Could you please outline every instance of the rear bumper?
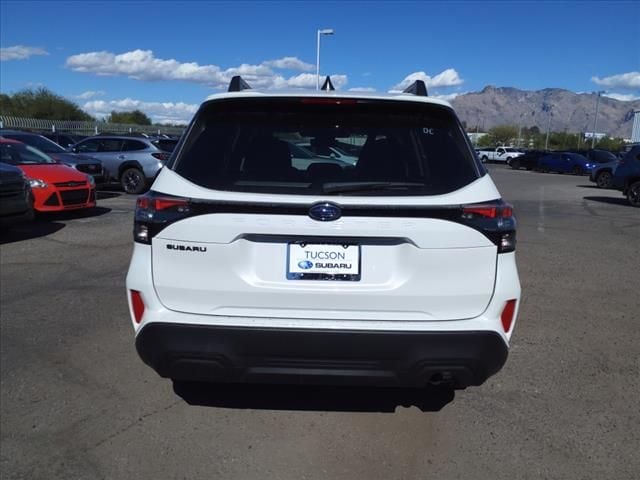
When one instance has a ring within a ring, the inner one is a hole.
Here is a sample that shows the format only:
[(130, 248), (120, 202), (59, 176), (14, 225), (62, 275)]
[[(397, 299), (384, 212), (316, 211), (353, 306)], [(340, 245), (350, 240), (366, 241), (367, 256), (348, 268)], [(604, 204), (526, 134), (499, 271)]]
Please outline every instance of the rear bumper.
[(160, 376), (178, 380), (264, 383), (300, 383), (338, 385), (361, 385), (422, 387), (431, 382), (445, 381), (459, 388), (481, 384), (504, 365), (508, 352), (507, 344), (499, 334), (489, 331), (442, 331), (432, 332), (339, 330), (235, 327), (150, 322), (143, 326), (136, 336), (136, 348), (143, 361), (157, 371)]

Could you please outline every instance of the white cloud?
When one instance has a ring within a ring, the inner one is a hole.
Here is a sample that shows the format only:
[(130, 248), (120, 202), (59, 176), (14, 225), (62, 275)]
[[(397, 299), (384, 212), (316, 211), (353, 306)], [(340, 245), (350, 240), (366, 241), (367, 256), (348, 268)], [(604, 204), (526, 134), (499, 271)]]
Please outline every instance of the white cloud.
[[(307, 89), (316, 88), (317, 79), (316, 74), (308, 73), (303, 73), (286, 80), (286, 87)], [(339, 90), (346, 85), (348, 80), (346, 75), (331, 75), (331, 81), (335, 88)], [(326, 76), (321, 76), (320, 81), (321, 85), (324, 83)]]
[[(273, 71), (275, 69), (311, 71), (314, 67), (294, 57), (284, 57), (280, 59), (265, 61), (258, 65), (245, 64), (225, 69), (213, 64), (203, 65), (193, 62), (184, 63), (174, 59), (164, 59), (156, 58), (152, 50), (137, 50), (116, 54), (106, 51), (77, 54), (67, 58), (66, 66), (74, 71), (104, 76), (126, 76), (130, 78), (145, 81), (182, 81), (201, 84), (216, 88), (226, 88), (233, 75), (241, 75), (251, 85), (256, 88), (280, 88), (288, 86), (296, 86), (308, 82), (306, 75), (313, 75), (308, 72), (286, 79)], [(346, 85), (346, 76), (336, 76), (345, 78), (336, 81)], [(302, 88), (315, 87), (315, 82), (311, 86)]]
[(96, 91), (86, 91), (78, 95), (71, 96), (73, 98), (81, 100), (88, 100), (92, 98), (100, 96), (104, 96), (107, 92), (100, 90)]
[(355, 92), (375, 92), (376, 90), (375, 88), (369, 87), (352, 87), (354, 88), (349, 88), (348, 91)]
[(284, 57), (280, 59), (263, 62), (263, 65), (278, 69), (282, 69), (297, 70), (305, 72), (306, 71), (313, 71), (315, 67), (314, 65), (304, 62), (295, 57)]
[(454, 99), (458, 96), (463, 94), (467, 92), (460, 93), (460, 92), (455, 93), (454, 91), (454, 93), (446, 94), (430, 94), (431, 98), (442, 99), (440, 100), (450, 101)]
[(85, 111), (95, 117), (100, 118), (110, 115), (112, 111), (125, 111), (140, 110), (149, 116), (154, 123), (188, 123), (198, 109), (198, 104), (189, 104), (181, 102), (148, 102), (127, 98), (124, 99), (107, 101), (101, 100), (94, 100), (85, 103), (82, 107)]
[(640, 72), (636, 71), (620, 74), (607, 77), (601, 78), (595, 76), (591, 78), (591, 81), (599, 85), (612, 88), (636, 89), (640, 89)]
[(406, 76), (402, 81), (391, 88), (390, 93), (396, 93), (400, 92), (417, 80), (421, 80), (424, 81), (428, 89), (430, 88), (447, 87), (461, 85), (464, 81), (455, 69), (450, 68), (432, 77), (421, 71), (412, 73)]
[(0, 61), (21, 60), (30, 58), (31, 56), (35, 56), (50, 55), (47, 51), (41, 48), (35, 47), (30, 47), (21, 45), (11, 46), (13, 47), (0, 48)]
[(617, 100), (622, 101), (629, 101), (640, 100), (640, 95), (634, 94), (630, 94), (608, 93), (604, 93), (603, 96)]

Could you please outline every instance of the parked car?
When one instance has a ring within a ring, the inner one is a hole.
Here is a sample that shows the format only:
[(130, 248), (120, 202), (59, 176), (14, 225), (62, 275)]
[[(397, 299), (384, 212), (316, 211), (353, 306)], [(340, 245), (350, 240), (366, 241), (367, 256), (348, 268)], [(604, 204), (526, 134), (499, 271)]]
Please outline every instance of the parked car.
[(603, 188), (611, 188), (613, 184), (613, 176), (615, 171), (617, 167), (621, 160), (617, 158), (613, 160), (605, 163), (598, 163), (591, 171), (589, 178), (590, 181), (596, 183), (598, 187)]
[[(14, 223), (33, 219), (33, 197), (29, 182), (21, 170), (15, 166), (5, 163), (0, 163), (0, 227), (6, 227)], [(3, 158), (0, 159), (4, 162)]]
[(338, 147), (324, 143), (320, 141), (321, 142), (307, 143), (297, 143), (296, 145), (307, 150), (320, 159), (334, 159), (349, 165), (354, 165), (357, 161), (357, 156), (350, 155), (343, 151)]
[(92, 156), (75, 154), (67, 151), (59, 145), (45, 137), (41, 135), (15, 130), (0, 129), (0, 136), (18, 141), (31, 146), (48, 155), (55, 161), (71, 167), (81, 172), (92, 176), (96, 185), (100, 186), (106, 184), (109, 180), (107, 171), (103, 167), (102, 163)]
[(80, 141), (84, 138), (86, 138), (86, 136), (72, 134), (66, 133), (52, 132), (42, 134), (42, 135), (51, 140), (59, 145), (65, 149), (69, 148)]
[(596, 165), (585, 157), (576, 153), (566, 152), (552, 152), (541, 157), (538, 162), (538, 170), (545, 172), (571, 173), (577, 175), (583, 175), (590, 172)]
[[(444, 101), (427, 97), (423, 81), (412, 85), (402, 94), (363, 95), (356, 92), (252, 92), (240, 77), (233, 78), (228, 92), (216, 94), (199, 108), (180, 151), (162, 168), (150, 191), (137, 199), (134, 227), (134, 248), (126, 281), (127, 295), (138, 355), (162, 376), (180, 381), (342, 383), (423, 387), (432, 383), (457, 388), (481, 384), (504, 365), (519, 303), (520, 287), (515, 259), (515, 222), (512, 207), (505, 203), (481, 162), (475, 158), (453, 108)], [(342, 167), (329, 162), (312, 163), (305, 172), (293, 167), (287, 139), (299, 137), (317, 139), (332, 136), (365, 142), (355, 165)]]
[(581, 150), (567, 150), (567, 152), (577, 153), (584, 156), (589, 159), (591, 163), (599, 163), (597, 164), (607, 163), (611, 162), (617, 159), (616, 155), (611, 152), (605, 150), (597, 149), (585, 149)]
[(615, 171), (612, 183), (614, 188), (622, 191), (631, 205), (636, 207), (640, 207), (640, 144), (629, 150), (620, 162)]
[(485, 163), (490, 161), (506, 163), (509, 163), (515, 158), (523, 155), (523, 152), (511, 147), (498, 147), (494, 149), (476, 149), (477, 154), (483, 163)]
[(92, 176), (80, 172), (66, 165), (60, 164), (44, 153), (33, 147), (11, 139), (0, 138), (0, 162), (9, 164), (18, 167), (28, 179), (33, 193), (34, 200), (33, 207), (36, 212), (48, 212), (91, 208), (96, 206), (95, 183)]
[(516, 169), (524, 168), (527, 170), (532, 170), (538, 168), (538, 163), (540, 158), (548, 153), (547, 151), (532, 150), (525, 153), (521, 156), (515, 157), (511, 159), (508, 163), (511, 168)]
[(330, 157), (319, 157), (302, 145), (297, 144), (287, 141), (286, 144), (291, 154), (291, 159), (292, 167), (302, 172), (308, 172), (311, 164), (320, 164), (327, 165), (329, 164), (336, 165), (341, 168), (349, 167), (349, 164), (337, 159)]
[(139, 194), (145, 191), (168, 159), (171, 153), (166, 149), (175, 147), (176, 141), (169, 139), (154, 139), (139, 137), (102, 135), (87, 138), (71, 147), (72, 152), (90, 155), (100, 160), (111, 178), (119, 182), (125, 192), (131, 194)]

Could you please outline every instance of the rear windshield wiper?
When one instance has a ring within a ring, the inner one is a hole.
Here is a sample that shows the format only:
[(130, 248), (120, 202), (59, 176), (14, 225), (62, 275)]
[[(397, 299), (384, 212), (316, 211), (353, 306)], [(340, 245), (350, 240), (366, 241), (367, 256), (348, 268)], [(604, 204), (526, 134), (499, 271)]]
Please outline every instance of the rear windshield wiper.
[(405, 190), (418, 187), (424, 188), (426, 186), (422, 183), (412, 182), (355, 182), (351, 183), (329, 184), (323, 185), (322, 193), (350, 193), (362, 191), (387, 190)]

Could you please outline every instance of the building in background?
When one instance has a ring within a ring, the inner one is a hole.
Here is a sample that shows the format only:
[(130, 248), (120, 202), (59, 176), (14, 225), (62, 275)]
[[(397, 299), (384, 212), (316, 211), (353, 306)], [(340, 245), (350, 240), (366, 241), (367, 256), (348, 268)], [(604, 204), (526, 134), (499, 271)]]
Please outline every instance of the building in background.
[(634, 118), (632, 130), (631, 141), (633, 143), (640, 143), (640, 110), (636, 110), (634, 113)]

